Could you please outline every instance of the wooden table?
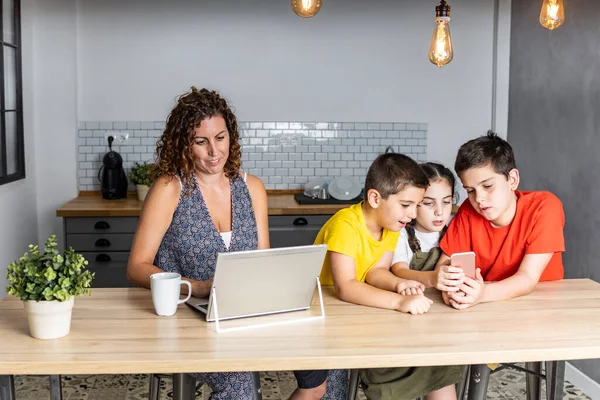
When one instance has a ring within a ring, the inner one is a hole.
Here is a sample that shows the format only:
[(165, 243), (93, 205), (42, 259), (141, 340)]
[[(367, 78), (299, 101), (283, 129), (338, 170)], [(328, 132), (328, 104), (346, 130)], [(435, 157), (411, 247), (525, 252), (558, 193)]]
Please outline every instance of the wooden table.
[[(335, 297), (331, 288), (324, 288), (326, 319), (243, 331), (216, 333), (214, 325), (203, 321), (197, 313), (182, 304), (174, 317), (158, 317), (154, 313), (149, 289), (95, 289), (92, 295), (78, 298), (75, 304), (70, 335), (49, 342), (29, 337), (26, 316), (21, 302), (10, 297), (0, 302), (0, 336), (3, 342), (0, 352), (0, 375), (29, 374), (110, 374), (293, 370), (298, 369), (348, 369), (376, 367), (479, 364), (501, 362), (540, 361), (600, 358), (600, 284), (587, 279), (540, 283), (534, 293), (511, 301), (483, 304), (464, 311), (457, 311), (444, 305), (436, 291), (429, 294), (436, 302), (425, 316), (416, 316), (344, 303)], [(293, 318), (296, 313), (268, 317)]]

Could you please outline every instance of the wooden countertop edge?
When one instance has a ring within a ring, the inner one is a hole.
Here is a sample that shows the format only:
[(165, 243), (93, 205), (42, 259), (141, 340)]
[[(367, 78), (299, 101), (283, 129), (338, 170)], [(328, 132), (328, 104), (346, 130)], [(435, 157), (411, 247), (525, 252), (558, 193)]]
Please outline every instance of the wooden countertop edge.
[[(57, 217), (137, 217), (140, 213), (142, 202), (137, 200), (135, 192), (128, 192), (128, 198), (121, 200), (103, 200), (99, 191), (82, 191), (77, 198), (70, 201), (55, 211)], [(266, 192), (271, 198), (278, 197), (273, 201), (276, 205), (270, 204), (268, 208), (269, 215), (332, 215), (341, 209), (348, 207), (351, 204), (299, 205), (293, 198), (293, 194), (300, 192), (296, 190), (270, 190)], [(453, 206), (453, 212), (458, 211), (458, 206)], [(84, 204), (76, 204), (79, 202), (84, 202)], [(97, 204), (94, 199), (98, 199)], [(92, 202), (94, 204), (86, 204)]]

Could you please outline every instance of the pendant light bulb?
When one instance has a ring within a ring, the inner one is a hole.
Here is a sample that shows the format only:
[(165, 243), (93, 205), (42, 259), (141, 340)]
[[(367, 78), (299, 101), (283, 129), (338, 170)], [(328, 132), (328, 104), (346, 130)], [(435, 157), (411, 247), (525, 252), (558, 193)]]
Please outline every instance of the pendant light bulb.
[(320, 11), (322, 4), (322, 0), (291, 0), (291, 6), (296, 15), (303, 18), (309, 18), (314, 16)]
[(563, 0), (544, 0), (543, 2), (539, 20), (540, 20), (541, 25), (550, 30), (554, 30), (563, 24), (565, 20), (564, 7)]
[(439, 4), (436, 7), (436, 15), (434, 29), (432, 39), (429, 50), (429, 61), (439, 67), (442, 67), (452, 61), (453, 57), (453, 50), (449, 25), (450, 17), (450, 7), (445, 0), (441, 0)]

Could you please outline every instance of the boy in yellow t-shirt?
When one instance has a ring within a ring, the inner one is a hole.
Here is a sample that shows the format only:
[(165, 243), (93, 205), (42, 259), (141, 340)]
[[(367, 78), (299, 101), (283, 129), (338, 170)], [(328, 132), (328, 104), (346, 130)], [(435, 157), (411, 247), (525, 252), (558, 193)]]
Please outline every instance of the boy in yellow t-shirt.
[(416, 216), (416, 207), (421, 201), (428, 183), (428, 179), (417, 163), (406, 155), (390, 153), (379, 156), (373, 163), (367, 174), (365, 185), (365, 201), (339, 211), (327, 221), (318, 234), (314, 244), (327, 244), (328, 252), (321, 274), (321, 284), (334, 286), (337, 294), (341, 300), (363, 305), (396, 310), (414, 314), (421, 314), (427, 311), (432, 302), (422, 295), (423, 286), (419, 283), (396, 277), (390, 270), (392, 258), (402, 228)]
[[(314, 244), (328, 244), (328, 251), (320, 277), (321, 281), (324, 285), (333, 285), (339, 298), (344, 301), (367, 306), (390, 309), (413, 314), (422, 314), (428, 311), (432, 301), (423, 295), (424, 288), (422, 284), (396, 277), (390, 270), (392, 258), (402, 228), (416, 216), (416, 207), (422, 200), (425, 190), (429, 183), (426, 175), (415, 161), (402, 154), (389, 153), (378, 156), (370, 167), (366, 176), (364, 201), (338, 212), (327, 221), (320, 231)], [(319, 399), (325, 394), (327, 371), (294, 371), (298, 382), (298, 388), (292, 395), (291, 400), (310, 399)]]

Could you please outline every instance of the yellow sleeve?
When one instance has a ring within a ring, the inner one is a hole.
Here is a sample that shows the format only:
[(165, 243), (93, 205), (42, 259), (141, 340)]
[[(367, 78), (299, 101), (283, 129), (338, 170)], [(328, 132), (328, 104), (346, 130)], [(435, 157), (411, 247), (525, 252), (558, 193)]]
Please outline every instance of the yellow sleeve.
[(325, 230), (323, 238), (323, 243), (328, 245), (328, 251), (331, 251), (343, 254), (351, 257), (357, 259), (358, 254), (357, 254), (360, 247), (360, 238), (359, 234), (351, 224), (343, 220), (335, 220)]
[(385, 247), (385, 251), (389, 251), (394, 252), (396, 249), (397, 244), (400, 237), (400, 232), (398, 232), (388, 231), (387, 233)]

